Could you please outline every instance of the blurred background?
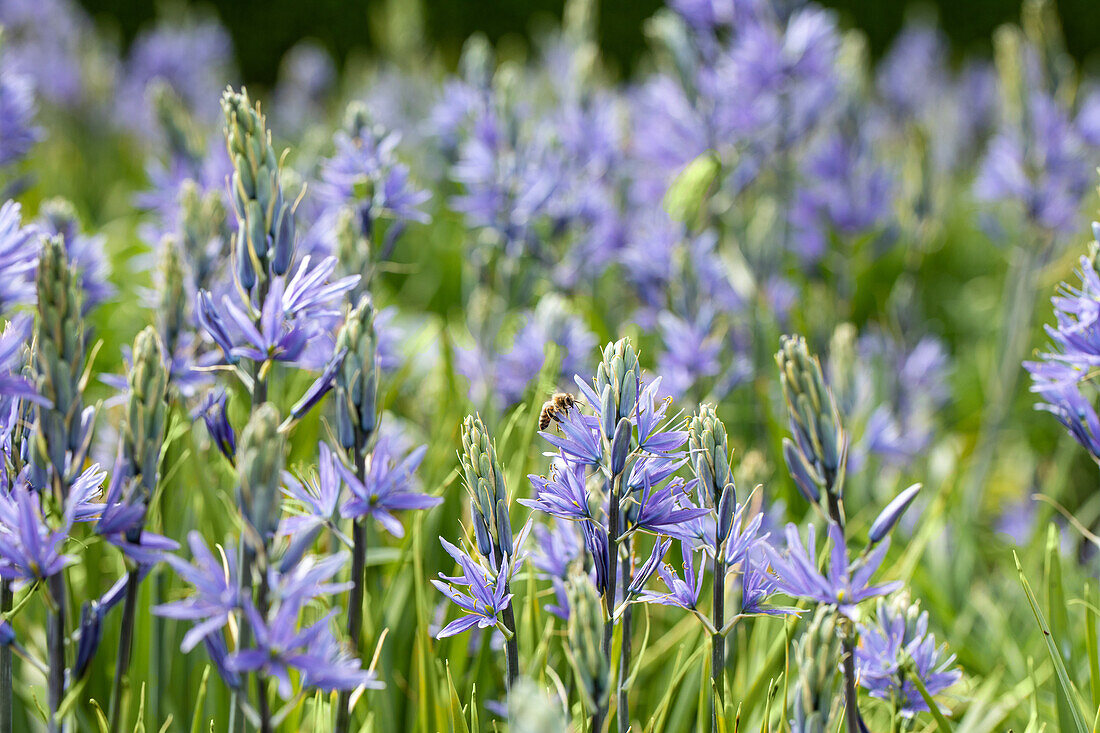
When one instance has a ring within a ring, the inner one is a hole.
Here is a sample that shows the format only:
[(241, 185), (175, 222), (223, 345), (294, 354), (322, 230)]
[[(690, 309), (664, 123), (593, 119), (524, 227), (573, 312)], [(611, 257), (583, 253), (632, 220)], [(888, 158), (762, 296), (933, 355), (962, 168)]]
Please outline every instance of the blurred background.
[[(377, 51), (391, 41), (394, 17), (420, 17), (429, 44), (453, 67), (466, 37), (479, 31), (495, 42), (529, 41), (533, 30), (560, 20), (565, 0), (310, 0), (219, 0), (208, 3), (175, 3), (214, 11), (232, 35), (244, 82), (265, 85), (274, 83), (283, 54), (304, 36), (318, 40), (342, 63), (351, 55)], [(920, 14), (937, 18), (957, 53), (989, 53), (990, 34), (1001, 24), (1019, 21), (1021, 4), (1018, 0), (942, 0), (912, 4), (901, 0), (826, 0), (820, 4), (838, 10), (845, 25), (857, 27), (866, 32), (873, 56), (880, 56), (901, 29), (907, 15)], [(599, 4), (599, 40), (607, 61), (626, 75), (633, 70), (645, 50), (645, 20), (664, 4), (659, 0), (605, 0)], [(1061, 16), (1067, 50), (1078, 62), (1095, 68), (1100, 47), (1100, 3), (1095, 0), (1060, 0), (1056, 4)], [(115, 33), (124, 48), (144, 26), (153, 22), (164, 5), (143, 0), (80, 0), (104, 32)]]

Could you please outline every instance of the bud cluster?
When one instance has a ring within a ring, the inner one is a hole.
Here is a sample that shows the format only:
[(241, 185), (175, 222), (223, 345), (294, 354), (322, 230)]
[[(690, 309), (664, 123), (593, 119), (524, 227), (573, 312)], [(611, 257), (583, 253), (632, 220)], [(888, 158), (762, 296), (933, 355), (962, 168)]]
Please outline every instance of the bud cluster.
[(146, 503), (155, 489), (158, 463), (164, 435), (166, 406), (167, 374), (164, 351), (155, 329), (147, 326), (136, 338), (133, 346), (132, 365), (128, 378), (129, 396), (126, 414), (122, 429), (123, 453), (131, 476), (141, 493), (142, 503)]
[(781, 384), (789, 415), (794, 441), (785, 438), (783, 444), (784, 456), (791, 474), (800, 490), (811, 503), (818, 503), (823, 488), (833, 502), (839, 499), (845, 450), (844, 436), (837, 407), (830, 388), (826, 385), (819, 360), (810, 353), (802, 336), (783, 336), (776, 360), (779, 367)]
[(278, 412), (271, 403), (264, 403), (254, 411), (240, 438), (236, 462), (239, 473), (239, 501), (243, 517), (253, 532), (249, 539), (257, 550), (264, 550), (268, 540), (276, 530), (281, 509), (280, 481), (286, 453), (286, 438), (279, 430), (280, 420)]
[(362, 451), (377, 430), (378, 421), (377, 408), (378, 372), (376, 335), (374, 329), (374, 309), (369, 296), (363, 296), (355, 308), (349, 311), (336, 339), (335, 352), (347, 350), (343, 361), (335, 376), (335, 395), (337, 414), (337, 436), (342, 448)]
[(600, 400), (601, 428), (605, 438), (611, 440), (615, 438), (619, 422), (632, 416), (636, 408), (640, 378), (640, 368), (636, 352), (630, 340), (625, 338), (605, 346), (596, 376), (596, 393)]
[(594, 586), (584, 574), (577, 572), (567, 582), (567, 594), (570, 611), (567, 634), (567, 654), (574, 669), (578, 690), (585, 706), (590, 714), (597, 715), (606, 709), (610, 686), (610, 667), (608, 659), (601, 650), (604, 621), (600, 599)]
[(238, 223), (235, 249), (240, 286), (249, 291), (269, 273), (274, 276), (285, 275), (291, 263), (294, 237), (294, 207), (285, 200), (280, 179), (279, 165), (264, 116), (242, 88), (239, 93), (228, 88), (221, 99), (226, 125), (227, 147), (234, 171), (231, 184), (232, 200)]
[(797, 733), (822, 733), (836, 729), (840, 720), (843, 698), (840, 694), (841, 678), (837, 661), (841, 655), (841, 647), (835, 614), (829, 608), (819, 607), (795, 647), (795, 663), (798, 673), (793, 696), (791, 728)]
[(477, 546), (480, 554), (492, 562), (498, 562), (493, 555), (496, 549), (509, 556), (513, 555), (513, 546), (508, 501), (503, 472), (494, 446), (488, 432), (479, 416), (467, 416), (463, 424), (462, 433), (463, 451), (460, 456), (466, 484), (471, 497), (471, 512)]

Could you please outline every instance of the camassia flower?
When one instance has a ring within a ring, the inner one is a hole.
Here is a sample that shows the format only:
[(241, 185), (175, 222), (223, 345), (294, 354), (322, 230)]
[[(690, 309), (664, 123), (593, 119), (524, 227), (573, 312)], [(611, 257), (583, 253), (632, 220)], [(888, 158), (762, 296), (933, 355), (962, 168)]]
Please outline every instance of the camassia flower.
[(443, 499), (415, 491), (414, 473), (426, 454), (427, 446), (421, 446), (406, 455), (392, 437), (382, 435), (376, 443), (373, 451), (364, 458), (364, 479), (360, 480), (355, 473), (340, 461), (335, 462), (337, 470), (352, 493), (352, 498), (341, 506), (341, 514), (346, 518), (374, 517), (385, 530), (396, 537), (404, 537), (404, 527), (394, 515), (394, 511), (432, 508), (441, 503)]
[(860, 627), (860, 642), (856, 650), (856, 661), (860, 683), (872, 696), (894, 703), (902, 716), (909, 717), (930, 709), (911, 678), (916, 674), (930, 695), (935, 695), (957, 682), (961, 676), (961, 671), (953, 667), (955, 656), (947, 652), (945, 645), (937, 646), (935, 637), (928, 632), (928, 614), (915, 603), (910, 605), (908, 598), (903, 594), (889, 602), (880, 602), (875, 623)]
[[(440, 639), (456, 635), (476, 626), (483, 629), (495, 627), (507, 632), (500, 615), (509, 605), (513, 595), (508, 592), (508, 585), (515, 572), (524, 560), (522, 547), (531, 526), (528, 522), (515, 539), (513, 556), (503, 555), (498, 567), (488, 569), (472, 557), (442, 537), (440, 541), (446, 551), (455, 559), (462, 571), (462, 575), (452, 577), (439, 573), (440, 580), (431, 580), (432, 584), (467, 614), (445, 626), (436, 636)], [(455, 588), (467, 588), (467, 593)]]
[[(697, 568), (691, 543), (680, 541), (684, 575), (682, 580), (667, 562), (657, 569), (657, 573), (668, 589), (668, 593), (651, 592), (647, 591), (640, 595), (645, 602), (679, 607), (689, 611), (695, 611), (702, 589), (705, 565), (701, 564)], [(697, 614), (703, 620), (704, 616)]]
[(870, 598), (886, 595), (900, 588), (902, 584), (897, 582), (869, 586), (869, 581), (881, 564), (889, 545), (889, 539), (885, 539), (875, 550), (865, 557), (849, 563), (847, 547), (842, 530), (835, 523), (830, 523), (828, 531), (832, 546), (830, 562), (824, 575), (817, 568), (814, 525), (810, 525), (805, 547), (802, 543), (797, 526), (792, 523), (786, 526), (787, 552), (783, 555), (765, 543), (764, 549), (774, 574), (776, 591), (822, 604), (836, 606), (841, 614), (852, 618), (859, 603)]
[(75, 558), (62, 552), (62, 547), (68, 536), (67, 531), (51, 529), (43, 516), (39, 495), (28, 486), (14, 489), (11, 494), (0, 498), (0, 578), (13, 582), (13, 588), (18, 589), (28, 584), (43, 580), (55, 575), (74, 562)]
[(188, 537), (193, 559), (191, 564), (174, 555), (166, 555), (165, 559), (181, 578), (194, 587), (195, 593), (186, 598), (154, 607), (154, 613), (168, 618), (191, 621), (194, 625), (184, 636), (180, 647), (185, 653), (209, 636), (214, 635), (228, 623), (231, 614), (240, 609), (242, 604), (240, 586), (237, 577), (236, 552), (231, 548), (219, 548), (220, 559), (210, 552), (198, 531), (192, 531)]

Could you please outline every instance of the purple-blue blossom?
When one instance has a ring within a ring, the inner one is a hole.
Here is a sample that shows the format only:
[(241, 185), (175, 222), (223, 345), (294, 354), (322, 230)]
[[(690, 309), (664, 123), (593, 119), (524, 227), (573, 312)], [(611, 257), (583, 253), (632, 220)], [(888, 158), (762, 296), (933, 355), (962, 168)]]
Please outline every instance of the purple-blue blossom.
[(371, 516), (388, 532), (396, 537), (404, 537), (404, 527), (393, 513), (398, 511), (426, 509), (436, 506), (442, 502), (442, 498), (418, 492), (415, 472), (426, 453), (427, 446), (421, 446), (407, 453), (397, 439), (390, 435), (383, 434), (378, 439), (371, 453), (364, 457), (364, 479), (360, 480), (352, 469), (337, 460), (336, 469), (351, 492), (351, 498), (339, 508), (343, 517), (358, 520)]

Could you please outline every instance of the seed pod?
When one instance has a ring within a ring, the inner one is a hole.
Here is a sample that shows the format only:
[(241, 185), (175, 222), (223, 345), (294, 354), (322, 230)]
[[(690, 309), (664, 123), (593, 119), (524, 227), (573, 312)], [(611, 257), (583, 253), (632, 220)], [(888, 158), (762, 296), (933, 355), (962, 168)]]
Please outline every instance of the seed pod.
[(633, 426), (630, 420), (626, 418), (621, 418), (616, 427), (611, 447), (611, 473), (617, 476), (624, 471), (630, 450)]
[(872, 524), (868, 536), (871, 544), (876, 544), (886, 537), (909, 507), (921, 489), (921, 484), (916, 483), (901, 492), (881, 511)]

